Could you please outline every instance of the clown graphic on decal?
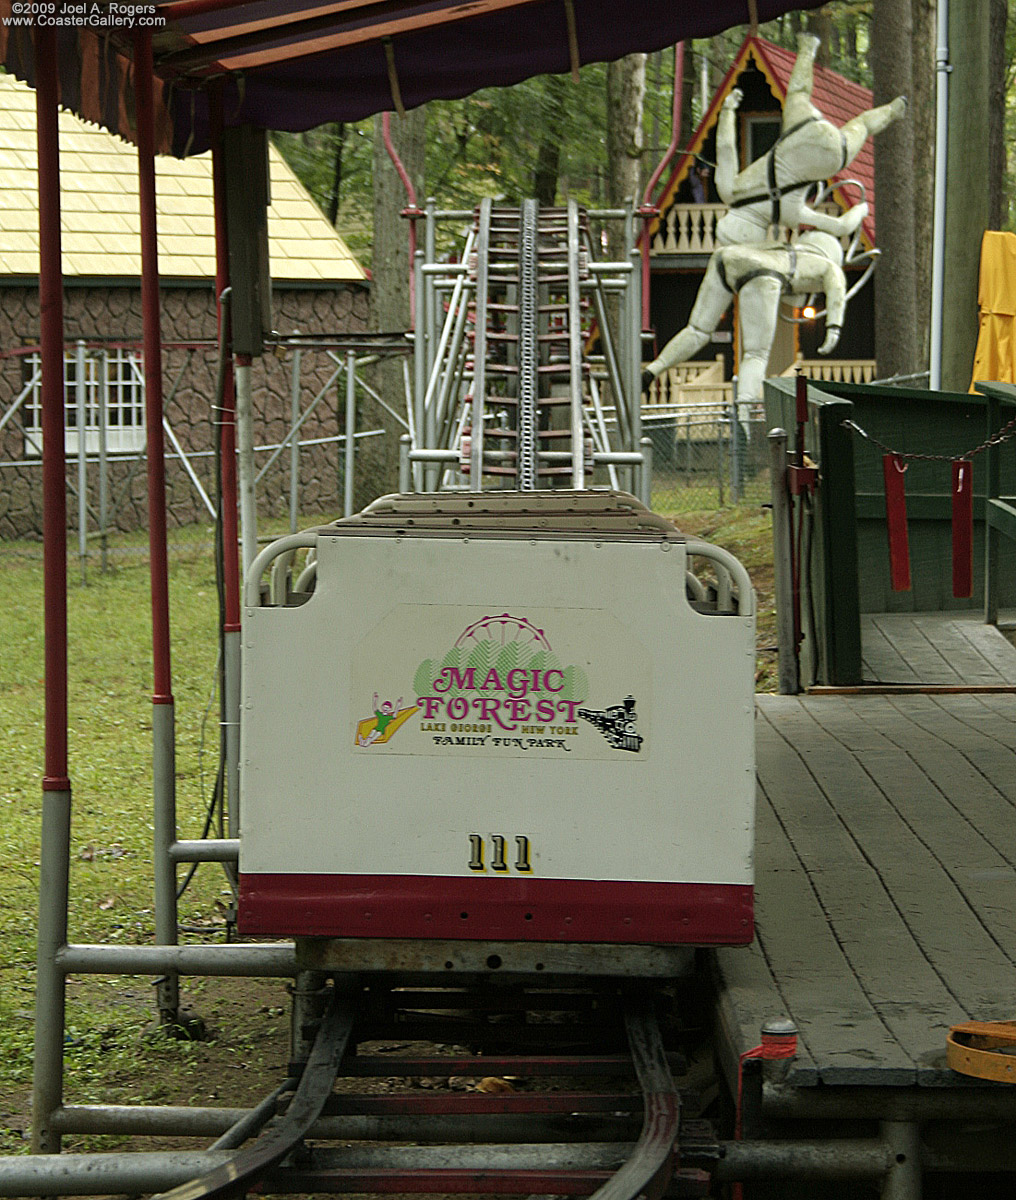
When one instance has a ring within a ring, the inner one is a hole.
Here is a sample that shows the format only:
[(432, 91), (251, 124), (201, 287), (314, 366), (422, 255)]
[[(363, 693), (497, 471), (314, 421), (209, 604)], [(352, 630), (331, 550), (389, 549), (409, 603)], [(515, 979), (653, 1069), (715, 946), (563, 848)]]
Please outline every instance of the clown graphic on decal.
[(390, 740), (398, 730), (419, 708), (415, 705), (405, 709), (401, 708), (403, 700), (401, 696), (394, 702), (389, 700), (379, 701), (378, 693), (374, 691), (372, 702), (375, 716), (362, 719), (358, 723), (356, 733), (356, 745), (360, 747), (369, 747), (376, 744), (383, 744)]

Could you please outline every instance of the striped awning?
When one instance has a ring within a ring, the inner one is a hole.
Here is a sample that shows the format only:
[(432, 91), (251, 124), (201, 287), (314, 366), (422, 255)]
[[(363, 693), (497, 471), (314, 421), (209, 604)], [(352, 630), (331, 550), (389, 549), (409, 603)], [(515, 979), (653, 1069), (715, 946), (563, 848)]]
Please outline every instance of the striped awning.
[[(297, 131), (331, 121), (359, 119), (378, 111), (408, 109), (434, 99), (463, 97), (482, 87), (510, 85), (535, 75), (565, 73), (589, 62), (612, 61), (634, 51), (653, 51), (687, 38), (710, 36), (732, 26), (769, 20), (791, 9), (817, 7), (822, 0), (571, 0), (225, 0), (166, 0), (138, 8), (151, 29), (156, 73), (160, 80), (158, 136), (160, 150), (183, 156), (208, 148), (209, 94), (221, 87), (225, 123)], [(64, 106), (122, 136), (133, 139), (132, 52), (140, 25), (128, 26), (122, 16), (124, 5), (88, 4), (89, 13), (58, 27), (61, 97)], [(10, 72), (33, 84), (32, 16), (19, 25), (9, 0), (0, 0), (0, 57)]]

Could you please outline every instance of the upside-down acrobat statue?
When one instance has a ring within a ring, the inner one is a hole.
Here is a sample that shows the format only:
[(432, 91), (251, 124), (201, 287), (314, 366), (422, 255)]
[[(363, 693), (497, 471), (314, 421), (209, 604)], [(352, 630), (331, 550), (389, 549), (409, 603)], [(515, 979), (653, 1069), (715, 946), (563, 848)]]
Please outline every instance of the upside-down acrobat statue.
[[(726, 99), (718, 122), (716, 188), (728, 210), (716, 224), (717, 249), (713, 252), (688, 323), (643, 370), (644, 390), (668, 368), (688, 359), (706, 345), (736, 293), (740, 299), (741, 359), (738, 368), (738, 403), (760, 401), (762, 385), (782, 298), (822, 292), (827, 304), (826, 336), (818, 353), (828, 355), (838, 343), (847, 296), (843, 267), (844, 253), (838, 238), (852, 236), (869, 212), (864, 200), (835, 217), (808, 204), (808, 193), (854, 160), (867, 138), (883, 130), (907, 111), (904, 97), (857, 115), (841, 128), (826, 120), (811, 101), (814, 61), (819, 39), (801, 34), (784, 105), (780, 137), (768, 153), (738, 173), (734, 117), (743, 95), (735, 88)], [(786, 239), (803, 226), (812, 227), (792, 244)]]

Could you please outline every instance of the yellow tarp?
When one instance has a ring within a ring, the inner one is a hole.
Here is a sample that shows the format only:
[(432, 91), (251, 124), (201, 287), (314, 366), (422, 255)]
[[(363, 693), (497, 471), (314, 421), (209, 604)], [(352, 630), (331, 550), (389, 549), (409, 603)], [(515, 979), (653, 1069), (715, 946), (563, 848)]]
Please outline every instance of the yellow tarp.
[(976, 382), (999, 382), (1016, 383), (1016, 233), (987, 231), (983, 236), (981, 254), (978, 301), (980, 313), (978, 340), (975, 353), (970, 392)]

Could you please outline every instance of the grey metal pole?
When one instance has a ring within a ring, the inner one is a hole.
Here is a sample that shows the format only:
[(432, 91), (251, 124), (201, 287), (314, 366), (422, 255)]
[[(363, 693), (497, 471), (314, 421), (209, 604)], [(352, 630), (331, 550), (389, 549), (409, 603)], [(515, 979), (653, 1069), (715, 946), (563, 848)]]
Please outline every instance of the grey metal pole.
[(399, 455), (399, 492), (405, 494), (410, 491), (411, 481), (411, 467), (409, 457), (412, 440), (408, 433), (400, 436)]
[(63, 1058), (65, 1027), (65, 976), (58, 964), (58, 955), (67, 940), (69, 884), (71, 792), (69, 787), (65, 790), (44, 791), (41, 828), (36, 983), (35, 1040), (33, 1073), (32, 1128), (32, 1148), (34, 1153), (59, 1152), (61, 1137), (50, 1128), (50, 1116), (61, 1106), (63, 1087)]
[(486, 394), (486, 341), (487, 325), (489, 249), (492, 200), (484, 197), (480, 206), (478, 235), (476, 244), (477, 258), (475, 293), (474, 360), (473, 393), (471, 411), (470, 471), (469, 486), (471, 491), (483, 491), (483, 460), (484, 438), (483, 417)]
[(574, 490), (583, 490), (586, 486), (585, 471), (582, 372), (582, 341), (579, 281), (579, 227), (577, 202), (569, 200), (567, 210), (569, 364), (572, 486)]
[(838, 1086), (834, 1088), (798, 1087), (782, 1082), (763, 1080), (763, 1116), (777, 1120), (809, 1119), (830, 1121), (875, 1120), (911, 1122), (916, 1121), (936, 1122), (959, 1121), (977, 1124), (990, 1124), (1011, 1119), (1013, 1098), (1011, 1089), (979, 1087), (961, 1088), (878, 1088), (859, 1086)]
[[(426, 347), (426, 378), (429, 378), (434, 365), (437, 329), (436, 280), (432, 273), (424, 272), (422, 281), (425, 295), (425, 307), (424, 311)], [(436, 224), (435, 219), (436, 203), (434, 197), (428, 197), (425, 207), (424, 245), (426, 265), (436, 264)]]
[(736, 400), (731, 403), (729, 416), (731, 434), (730, 457), (730, 488), (731, 502), (735, 504), (739, 503), (741, 495), (741, 429), (738, 417), (737, 405)]
[(768, 435), (770, 462), (774, 558), (774, 596), (777, 614), (778, 684), (780, 694), (790, 695), (800, 691), (797, 648), (794, 643), (793, 590), (791, 562), (791, 510), (786, 486), (787, 432), (780, 428), (773, 428)]
[(717, 1163), (714, 1178), (723, 1181), (744, 1181), (780, 1178), (790, 1179), (839, 1180), (863, 1178), (877, 1178), (884, 1175), (889, 1167), (889, 1152), (883, 1143), (874, 1139), (833, 1139), (815, 1142), (750, 1140), (723, 1142), (723, 1154)]
[(230, 838), (237, 838), (239, 834), (240, 806), (239, 772), (240, 750), (241, 662), (241, 629), (229, 627), (224, 631), (224, 722), (227, 830)]
[(637, 450), (642, 438), (641, 388), (642, 350), (641, 325), (641, 263), (640, 252), (636, 249), (632, 249), (629, 256), (632, 267), (629, 278), (629, 285), (631, 296), (631, 369), (630, 379), (632, 442), (632, 449)]
[(344, 473), (344, 489), (343, 512), (347, 517), (353, 514), (354, 494), (356, 401), (355, 351), (348, 351), (346, 359), (346, 383)]
[(238, 487), (241, 519), (241, 561), (244, 574), (257, 553), (257, 525), (256, 502), (252, 400), (251, 361), (250, 356), (237, 354), (235, 368)]
[(443, 447), (448, 445), (452, 436), (458, 414), (452, 403), (452, 398), (459, 398), (458, 386), (464, 370), (465, 358), (463, 351), (464, 334), (471, 291), (466, 285), (459, 294), (453, 293), (452, 306), (457, 305), (454, 329), (445, 356), (447, 368), (440, 376), (437, 399), (436, 422), (438, 445)]
[[(299, 500), (299, 460), (300, 456), (299, 439), (294, 434), (290, 443), (290, 494), (289, 498), (290, 518), (290, 532), (297, 532)], [(291, 384), (291, 428), (295, 429), (300, 420), (301, 366), (302, 352), (297, 342), (292, 353)]]
[(86, 376), (87, 364), (86, 345), (84, 340), (78, 339), (76, 346), (76, 417), (78, 442), (77, 465), (78, 499), (78, 536), (79, 558), (82, 584), (87, 583), (87, 426), (87, 391)]
[(108, 511), (109, 489), (108, 466), (108, 415), (109, 393), (108, 351), (103, 350), (98, 353), (97, 363), (98, 369), (99, 491), (99, 524), (101, 555), (101, 570), (104, 575), (108, 569)]
[(239, 854), (239, 838), (178, 839), (169, 850), (175, 862), (210, 862), (237, 863)]
[(172, 971), (183, 975), (234, 977), (291, 977), (297, 974), (294, 943), (226, 943), (212, 944), (135, 946), (95, 944), (72, 944), (61, 949), (56, 964), (63, 974), (134, 974), (157, 975)]
[[(153, 854), (155, 939), (158, 946), (175, 946), (178, 940), (177, 889), (176, 865), (170, 851), (176, 840), (177, 829), (175, 783), (175, 703), (153, 703)], [(157, 1003), (163, 1024), (175, 1024), (178, 1018), (179, 1002), (179, 981), (176, 972), (167, 972), (157, 987)]]
[(47, 1154), (39, 1156), (12, 1156), (0, 1158), (0, 1196), (37, 1196), (153, 1194), (187, 1183), (212, 1167), (226, 1162), (232, 1155), (230, 1151), (208, 1152), (171, 1151), (167, 1152), (116, 1152), (100, 1154)]
[[(624, 449), (635, 451), (639, 447), (633, 420), (633, 412), (636, 402), (633, 380), (632, 364), (636, 351), (632, 343), (636, 328), (636, 318), (633, 300), (633, 280), (629, 277), (623, 281), (623, 297), (618, 324), (620, 341), (619, 354), (621, 362), (622, 393), (617, 400), (618, 412), (624, 411), (628, 429)], [(635, 249), (635, 224), (633, 198), (628, 198), (625, 203), (624, 234), (624, 261), (630, 262)], [(635, 492), (635, 473), (629, 469), (622, 474), (628, 491)]]
[(84, 1104), (80, 1105), (65, 1105), (53, 1116), (53, 1125), (62, 1134), (106, 1134), (187, 1137), (215, 1137), (226, 1132), (251, 1113), (249, 1109), (158, 1105), (118, 1105)]
[[(456, 279), (437, 346), (433, 355), (433, 363), (428, 380), (424, 403), (425, 411), (433, 408), (433, 431), (428, 447), (432, 448), (445, 445), (447, 438), (445, 411), (456, 373), (452, 365), (458, 361), (468, 306), (469, 289), (464, 274)], [(471, 229), (466, 240), (463, 255), (467, 261), (472, 249), (475, 233)], [(442, 362), (446, 365), (443, 371), (439, 368)], [(428, 429), (432, 420), (428, 414)]]
[(624, 448), (627, 444), (627, 414), (623, 406), (623, 394), (622, 369), (618, 359), (618, 351), (614, 345), (602, 289), (598, 283), (592, 294), (598, 323), (600, 328), (609, 380), (615, 396), (615, 408), (619, 444)]
[[(419, 448), (426, 448), (426, 437), (424, 404), (426, 384), (426, 365), (427, 357), (423, 289), (423, 278), (424, 251), (417, 250), (412, 267), (414, 274), (414, 285), (416, 301), (415, 326), (413, 332), (414, 345), (413, 402), (415, 431)], [(424, 469), (421, 465), (414, 468), (414, 486), (417, 491), (425, 491)]]
[[(424, 374), (424, 391), (421, 404), (422, 416), (423, 443), (426, 448), (436, 447), (436, 410), (431, 398), (429, 384), (435, 368), (437, 355), (436, 304), (436, 294), (433, 276), (423, 271), (422, 266), (417, 277), (422, 290), (417, 289), (417, 328), (424, 330), (425, 367)], [(433, 201), (429, 199), (425, 229), (426, 263), (432, 262), (434, 254), (434, 240)], [(424, 470), (424, 489), (428, 492), (437, 491), (440, 473), (435, 465), (426, 464)]]
[(724, 486), (725, 458), (723, 433), (727, 420), (721, 407), (716, 423), (717, 435), (717, 469), (718, 503), (720, 507), (724, 507)]
[(887, 1152), (889, 1167), (882, 1185), (881, 1200), (920, 1200), (922, 1192), (920, 1126), (914, 1121), (886, 1121), (881, 1123), (880, 1130)]
[(306, 1063), (311, 1053), (315, 1036), (314, 1027), (321, 1020), (328, 1001), (327, 974), (314, 970), (300, 970), (291, 989), (292, 999), (290, 1038), (290, 1060), (295, 1063)]
[(653, 471), (653, 444), (651, 438), (643, 437), (640, 441), (643, 459), (640, 471), (640, 497), (647, 508), (652, 509)]

